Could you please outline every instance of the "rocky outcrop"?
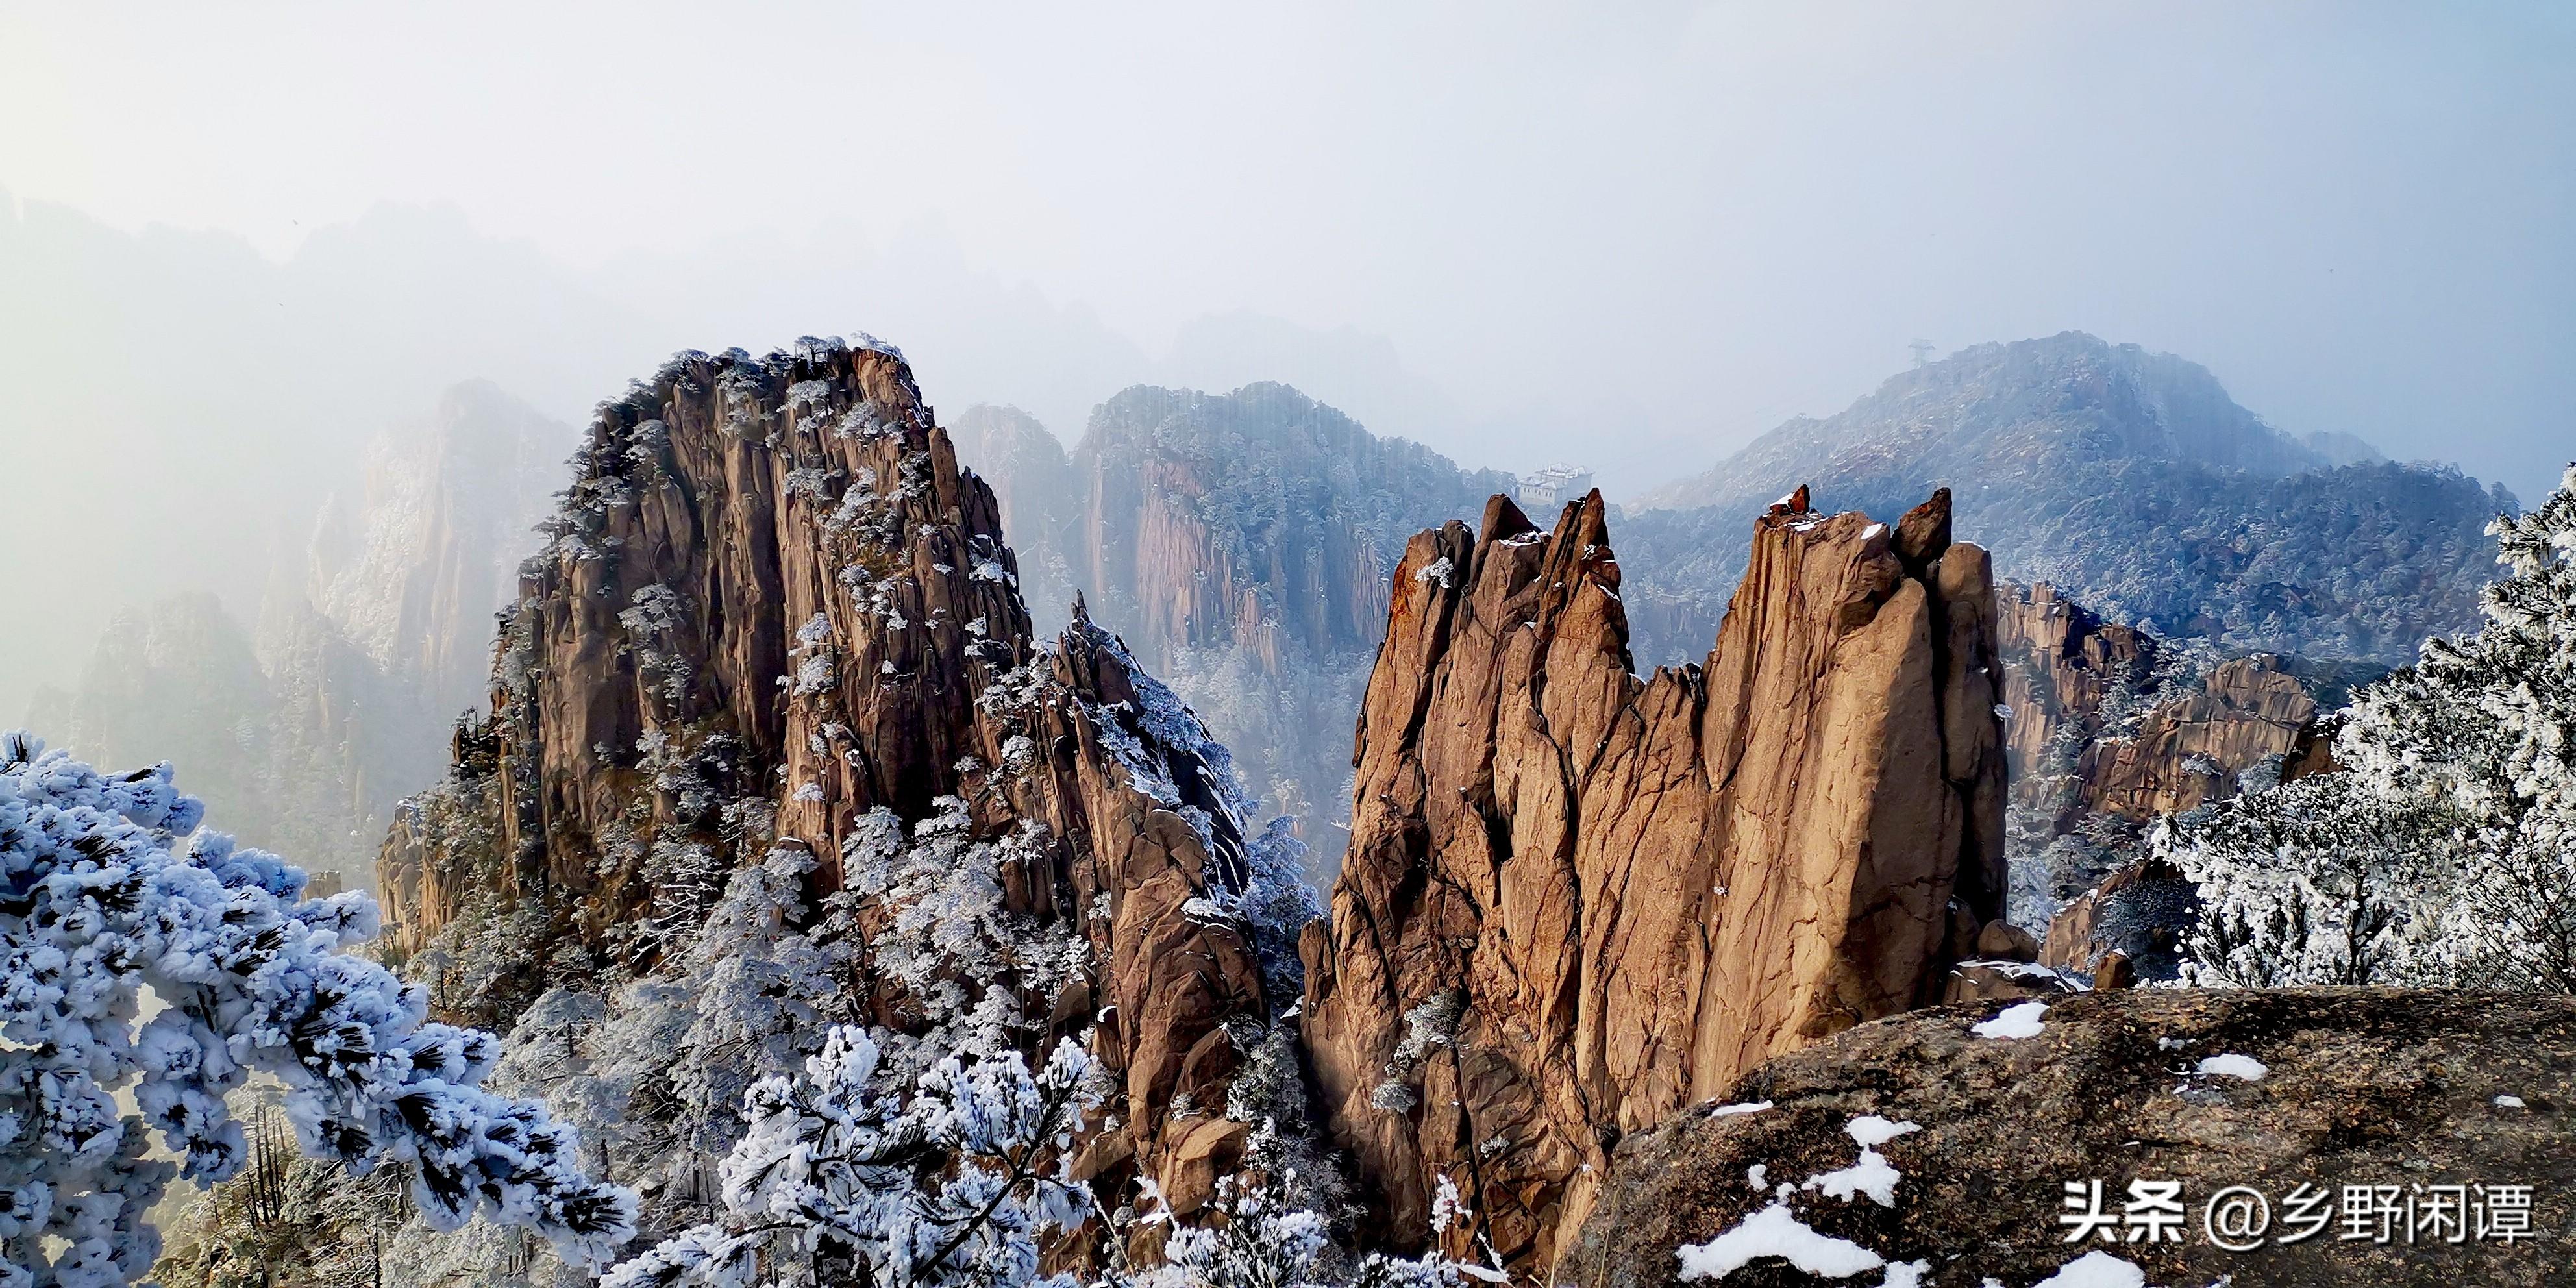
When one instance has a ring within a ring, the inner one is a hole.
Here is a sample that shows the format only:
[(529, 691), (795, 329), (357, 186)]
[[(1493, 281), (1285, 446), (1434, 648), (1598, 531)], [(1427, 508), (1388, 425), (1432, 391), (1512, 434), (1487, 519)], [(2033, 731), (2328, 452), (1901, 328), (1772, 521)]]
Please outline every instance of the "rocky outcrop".
[(1387, 633), (1360, 713), (1353, 841), (1332, 899), (1331, 919), (1305, 931), (1303, 1033), (1332, 1130), (1373, 1185), (1393, 1241), (1419, 1243), (1436, 1177), (1458, 1184), (1476, 1213), (1472, 1234), (1521, 1267), (1542, 1267), (1589, 1210), (1612, 1144), (1724, 1089), (1760, 1061), (1936, 997), (1954, 945), (2001, 909), (2004, 766), (1992, 679), (1995, 604), (1985, 552), (1939, 542), (1938, 502), (1897, 533), (1859, 513), (1808, 513), (1803, 492), (1756, 521), (1752, 560), (1705, 665), (1631, 674), (1619, 569), (1596, 492), (1540, 531), (1505, 497), (1490, 500), (1478, 531), (1454, 522), (1413, 538), (1395, 572)]
[[(1980, 1037), (1973, 1027), (2000, 1007), (1952, 1007), (1868, 1024), (1754, 1070), (1727, 1093), (1759, 1112), (1693, 1112), (1621, 1142), (1593, 1219), (1554, 1270), (1565, 1288), (1643, 1288), (1680, 1281), (1680, 1247), (1706, 1245), (1774, 1204), (1820, 1236), (1851, 1241), (1868, 1261), (1921, 1265), (1915, 1282), (1947, 1288), (2036, 1284), (2087, 1251), (2128, 1262), (2144, 1273), (2083, 1283), (2234, 1284), (2241, 1288), (2532, 1286), (2565, 1282), (2564, 1240), (2576, 1233), (2576, 1155), (2565, 1149), (2576, 1107), (2576, 1000), (2353, 988), (2287, 991), (2129, 990), (2052, 999), (2032, 1037)], [(2097, 1182), (2115, 1222), (2131, 1201), (2131, 1182), (2180, 1182), (2179, 1240), (2067, 1243), (2067, 1184)], [(2365, 1216), (2362, 1239), (2343, 1239), (2343, 1186), (2381, 1186), (2393, 1207), (2423, 1216), (2439, 1197), (2454, 1200), (2443, 1221), (2489, 1221), (2488, 1233), (2440, 1225), (2378, 1239), (2379, 1217)], [(2269, 1224), (2261, 1247), (2234, 1253), (2214, 1246), (2202, 1223), (2209, 1202), (2226, 1186), (2249, 1186), (2266, 1196)], [(1886, 1165), (1884, 1195), (1833, 1197), (1817, 1181), (1867, 1161), (1855, 1136), (1870, 1114), (1889, 1122), (1869, 1148)], [(2530, 1186), (2529, 1235), (2510, 1244), (2495, 1234), (2493, 1191), (2477, 1187)], [(1823, 1283), (1766, 1257), (1725, 1276), (1728, 1286)], [(2306, 1223), (2292, 1224), (2283, 1197), (2304, 1185), (2327, 1196)], [(2291, 1243), (2280, 1239), (2322, 1221), (2325, 1228)]]
[(2157, 641), (2127, 625), (2106, 621), (2045, 582), (2028, 585), (2006, 582), (1998, 590), (1998, 651), (2004, 667), (2004, 700), (2009, 710), (2005, 725), (2016, 806), (2060, 808), (2052, 778), (2072, 771), (2075, 759), (2101, 734), (2113, 695), (2132, 696), (2154, 685)]
[[(2319, 757), (2318, 697), (2344, 687), (2346, 667), (2312, 667), (2274, 654), (2222, 659), (2096, 615), (2047, 584), (2004, 584), (1999, 592), (1999, 633), (2012, 783), (2009, 855), (2015, 871), (2013, 915), (2033, 929), (2051, 925), (2049, 965), (2090, 973), (2090, 962), (2117, 950), (2149, 978), (2169, 977), (2174, 934), (2192, 904), (2187, 885), (2166, 874), (2136, 874), (2123, 890), (2100, 886), (2114, 872), (2133, 869), (2143, 853), (2143, 826), (2157, 817), (2231, 797), (2251, 778), (2313, 772)], [(2073, 924), (2064, 920), (2079, 902), (2086, 905)]]
[[(504, 1020), (555, 972), (587, 959), (649, 970), (664, 939), (643, 932), (686, 920), (703, 876), (668, 866), (691, 854), (725, 864), (785, 846), (812, 852), (817, 896), (831, 891), (870, 810), (918, 821), (954, 797), (976, 837), (1009, 836), (1028, 858), (1000, 871), (1007, 909), (1080, 945), (1085, 966), (1059, 996), (1021, 996), (1023, 1013), (1066, 1033), (1086, 1032), (1123, 1087), (1111, 1127), (1085, 1145), (1092, 1175), (1157, 1177), (1181, 1207), (1197, 1174), (1232, 1163), (1191, 1105), (1223, 1105), (1238, 1053), (1233, 1026), (1267, 1027), (1271, 995), (1251, 928), (1231, 911), (1255, 881), (1255, 845), (1225, 752), (1081, 610), (1051, 649), (1034, 641), (994, 493), (958, 462), (899, 355), (880, 344), (809, 340), (771, 356), (682, 354), (600, 410), (574, 462), (575, 477), (505, 620), (492, 678), (491, 719), (461, 728), (449, 782), (409, 804), (384, 853), (380, 880), (402, 941), (434, 945), (454, 919), (520, 936), (525, 968), (456, 1003), (484, 1021)], [(903, 999), (851, 983), (877, 1023), (905, 1026)], [(1010, 992), (1012, 978), (971, 981)]]
[(2317, 704), (2275, 655), (2256, 655), (2223, 661), (2206, 675), (2201, 692), (2147, 711), (2133, 737), (2088, 746), (2076, 770), (2094, 807), (2135, 819), (2190, 810), (2209, 800), (2234, 795), (2238, 775), (2270, 758), (2290, 755), (2317, 714)]

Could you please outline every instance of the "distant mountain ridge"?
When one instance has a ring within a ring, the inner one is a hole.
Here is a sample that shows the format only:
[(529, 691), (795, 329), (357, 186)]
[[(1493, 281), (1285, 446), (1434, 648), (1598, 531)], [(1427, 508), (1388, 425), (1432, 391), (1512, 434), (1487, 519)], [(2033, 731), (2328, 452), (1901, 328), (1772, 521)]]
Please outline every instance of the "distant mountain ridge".
[(1834, 417), (1793, 419), (1711, 469), (1641, 498), (1622, 526), (1644, 661), (1687, 657), (1715, 628), (1757, 515), (1773, 497), (1806, 483), (1823, 507), (1890, 512), (1937, 485), (1954, 489), (1957, 533), (1994, 551), (1999, 576), (2056, 583), (2110, 617), (2235, 650), (2265, 650), (2396, 664), (2411, 660), (2424, 637), (2469, 626), (2493, 555), (2484, 525), (2514, 499), (2446, 467), (2388, 463), (2350, 434), (2320, 433), (2300, 441), (2235, 403), (2208, 370), (2183, 359), (2072, 332), (2039, 339), (1980, 345), (1896, 376)]

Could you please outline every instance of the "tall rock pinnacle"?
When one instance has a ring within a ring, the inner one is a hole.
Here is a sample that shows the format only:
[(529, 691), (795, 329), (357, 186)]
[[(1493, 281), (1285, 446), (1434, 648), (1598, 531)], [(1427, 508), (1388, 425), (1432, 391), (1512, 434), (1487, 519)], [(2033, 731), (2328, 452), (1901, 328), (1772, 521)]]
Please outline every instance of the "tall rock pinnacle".
[(1858, 513), (1827, 515), (1786, 503), (1756, 520), (1751, 562), (1704, 665), (1632, 675), (1619, 572), (1597, 491), (1540, 531), (1505, 497), (1489, 501), (1478, 533), (1457, 522), (1414, 538), (1395, 574), (1388, 632), (1357, 729), (1354, 837), (1325, 922), (1306, 929), (1303, 1031), (1333, 1131), (1375, 1186), (1397, 1242), (1426, 1239), (1429, 1200), (1441, 1176), (1457, 1185), (1477, 1215), (1444, 1240), (1484, 1239), (1519, 1266), (1544, 1267), (1588, 1212), (1615, 1140), (1722, 1092), (1747, 1068), (1856, 1024), (1934, 999), (1957, 932), (2001, 913), (2005, 783), (1994, 666), (1994, 591), (1985, 551), (1949, 541), (1943, 514), (1916, 513), (1900, 535)]

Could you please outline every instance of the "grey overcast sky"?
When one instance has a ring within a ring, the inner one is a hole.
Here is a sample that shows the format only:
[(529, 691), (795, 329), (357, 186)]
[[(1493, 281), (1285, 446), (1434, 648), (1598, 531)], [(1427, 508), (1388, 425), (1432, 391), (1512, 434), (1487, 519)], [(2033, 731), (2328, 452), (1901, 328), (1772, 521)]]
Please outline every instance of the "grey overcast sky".
[[(730, 235), (801, 237), (839, 226), (879, 240), (929, 226), (978, 269), (1090, 311), (1152, 352), (1196, 315), (1240, 309), (1388, 338), (1404, 363), (1479, 417), (1537, 404), (1593, 437), (1727, 444), (1794, 412), (1832, 410), (1902, 363), (1912, 337), (1948, 347), (2076, 327), (2193, 356), (2286, 429), (2340, 428), (2534, 492), (2576, 446), (2562, 391), (2576, 314), (2576, 7), (2556, 4), (1031, 4), (550, 4), (6, 4), (0, 23), (0, 185), (131, 229), (154, 223), (237, 232), (272, 257), (385, 201), (453, 205), (476, 230), (591, 267), (625, 252), (678, 253)], [(865, 300), (825, 319), (777, 318), (779, 334), (857, 325)], [(1603, 404), (1644, 425), (1583, 423)]]
[[(2576, 450), (2567, 390), (2576, 311), (2576, 5), (2463, 3), (1089, 4), (58, 3), (0, 0), (0, 168), (31, 257), (61, 259), (42, 223), (109, 267), (48, 279), (75, 295), (106, 273), (130, 297), (114, 318), (63, 325), (90, 302), (22, 288), (0, 304), (0, 343), (123, 346), (169, 273), (247, 282), (309, 316), (303, 332), (207, 306), (154, 335), (164, 349), (273, 342), (435, 384), (488, 374), (569, 421), (669, 347), (755, 346), (865, 327), (911, 348), (934, 401), (1023, 400), (1070, 440), (1087, 405), (1137, 378), (1217, 384), (1276, 375), (1472, 464), (1524, 469), (1561, 456), (1594, 465), (1615, 496), (1702, 466), (1791, 414), (1832, 412), (1905, 364), (1914, 337), (1943, 349), (2077, 328), (2194, 358), (2280, 428), (2356, 432), (2398, 458), (2447, 460), (2534, 499)], [(278, 388), (310, 404), (269, 416), (241, 383), (206, 375), (234, 404), (200, 417), (252, 456), (290, 442), (269, 423), (301, 418), (354, 441), (428, 405), (406, 384), (375, 406), (322, 405), (309, 378)], [(409, 367), (368, 348), (357, 323), (264, 283), (331, 276), (363, 254), (419, 279), (399, 289), (343, 273)], [(0, 412), (1, 450), (105, 423), (68, 395)], [(84, 374), (99, 390), (155, 375)]]

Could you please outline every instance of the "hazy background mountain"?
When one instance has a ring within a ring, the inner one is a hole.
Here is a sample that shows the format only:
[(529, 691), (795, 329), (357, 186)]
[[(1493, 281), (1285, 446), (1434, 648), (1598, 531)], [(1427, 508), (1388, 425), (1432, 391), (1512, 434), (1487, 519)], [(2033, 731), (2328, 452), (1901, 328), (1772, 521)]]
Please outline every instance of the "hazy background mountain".
[(1386, 621), (1390, 575), (1414, 533), (1454, 518), (1474, 520), (1491, 494), (1514, 488), (1511, 474), (1466, 468), (1414, 442), (1371, 433), (1354, 419), (1285, 384), (1264, 381), (1222, 395), (1139, 385), (1096, 407), (1080, 442), (1067, 454), (1036, 419), (1014, 408), (974, 407), (958, 419), (959, 458), (993, 483), (1021, 569), (1021, 590), (1041, 631), (1058, 627), (1077, 593), (1094, 621), (1119, 633), (1231, 749), (1250, 786), (1274, 810), (1296, 817), (1322, 880), (1337, 867), (1350, 811), (1351, 730)]
[(2576, 135), (2576, 23), (2561, 6), (2003, 4), (1969, 12), (1902, 4), (1479, 9), (883, 6), (742, 10), (724, 22), (653, 0), (605, 22), (578, 10), (473, 4), (315, 16), (291, 6), (16, 6), (0, 16), (0, 365), (0, 508), (44, 546), (8, 577), (50, 612), (0, 637), (0, 711), (17, 711), (38, 678), (67, 684), (116, 607), (203, 588), (248, 620), (274, 528), (301, 536), (320, 494), (355, 487), (363, 440), (478, 377), (568, 424), (669, 352), (867, 330), (899, 341), (940, 400), (1022, 406), (1068, 439), (1098, 401), (1134, 383), (1221, 390), (1274, 379), (1458, 460), (1520, 471), (1571, 456), (1621, 499), (1666, 483), (1800, 412), (1827, 413), (1903, 362), (1904, 350), (2082, 328), (2206, 362), (2246, 406), (2295, 431), (2357, 434), (2394, 459), (2438, 458), (2537, 496), (2569, 453), (2562, 370), (2576, 343)]
[(2515, 500), (2445, 465), (2389, 463), (2347, 433), (2295, 439), (2234, 402), (2210, 371), (2182, 358), (2074, 333), (1977, 347), (1898, 375), (1832, 418), (1792, 420), (1714, 466), (1642, 497), (1620, 528), (1642, 665), (1683, 660), (1703, 649), (1742, 570), (1753, 515), (1790, 489), (1809, 483), (1820, 509), (1862, 509), (1890, 521), (1936, 486), (1953, 488), (1957, 534), (1992, 549), (2000, 576), (2053, 583), (2107, 618), (2238, 651), (2265, 650), (2396, 665), (2412, 660), (2423, 638), (2475, 624), (2478, 588), (2493, 574), (2493, 542), (2484, 525)]
[[(586, 420), (588, 407), (679, 348), (793, 340), (791, 317), (827, 334), (877, 329), (901, 341), (930, 388), (956, 391), (955, 408), (986, 401), (1026, 406), (1057, 426), (1081, 426), (1101, 398), (1140, 379), (1229, 387), (1282, 370), (1395, 424), (1453, 412), (1377, 338), (1236, 312), (1182, 328), (1169, 355), (1152, 356), (1089, 314), (970, 268), (952, 241), (925, 230), (874, 250), (854, 236), (717, 243), (701, 253), (624, 257), (598, 270), (573, 270), (529, 246), (479, 235), (451, 208), (382, 207), (349, 225), (319, 230), (279, 261), (229, 233), (119, 232), (71, 209), (0, 199), (0, 382), (17, 392), (0, 410), (0, 505), (25, 532), (46, 534), (47, 558), (20, 560), (7, 576), (12, 591), (43, 597), (50, 610), (0, 633), (0, 713), (16, 718), (38, 684), (72, 685), (94, 640), (115, 614), (170, 595), (206, 592), (239, 621), (256, 619), (276, 548), (303, 545), (327, 497), (366, 489), (370, 441), (412, 438), (449, 386), (476, 379), (560, 423)], [(543, 469), (547, 491), (560, 485), (560, 451)]]
[[(495, 612), (516, 599), (518, 565), (541, 543), (533, 525), (552, 510), (575, 434), (483, 381), (446, 390), (430, 415), (366, 439), (363, 485), (325, 498), (304, 540), (282, 537), (253, 567), (263, 583), (255, 603), (240, 613), (204, 590), (118, 608), (97, 636), (75, 681), (35, 687), (22, 718), (51, 742), (104, 765), (184, 764), (222, 829), (360, 885), (366, 881), (396, 801), (437, 777), (446, 762), (450, 726), (463, 710), (486, 706)], [(243, 553), (213, 532), (215, 553)]]

